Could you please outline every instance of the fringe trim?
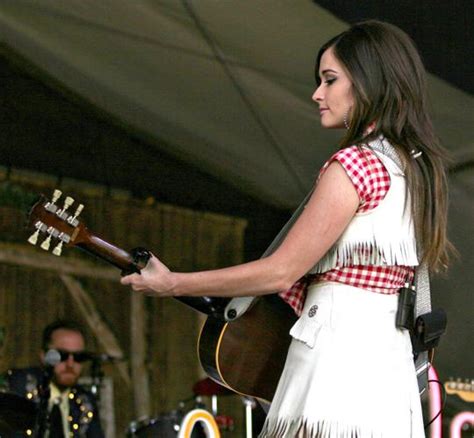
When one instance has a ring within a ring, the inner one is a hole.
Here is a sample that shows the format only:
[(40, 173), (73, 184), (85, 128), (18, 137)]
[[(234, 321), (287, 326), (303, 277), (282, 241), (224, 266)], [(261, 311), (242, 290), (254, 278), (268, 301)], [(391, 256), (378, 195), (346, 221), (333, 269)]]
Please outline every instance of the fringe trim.
[(280, 418), (278, 421), (266, 420), (262, 430), (258, 438), (383, 438), (383, 433), (370, 430), (360, 426), (344, 424), (332, 421), (321, 420), (311, 424), (306, 418), (300, 417), (297, 419), (286, 419)]
[(416, 246), (413, 242), (408, 240), (399, 242), (395, 245), (391, 243), (385, 245), (374, 240), (371, 242), (347, 242), (340, 245), (335, 245), (331, 248), (323, 259), (311, 269), (310, 273), (315, 274), (323, 273), (335, 268), (357, 265), (390, 266), (418, 266), (418, 260)]

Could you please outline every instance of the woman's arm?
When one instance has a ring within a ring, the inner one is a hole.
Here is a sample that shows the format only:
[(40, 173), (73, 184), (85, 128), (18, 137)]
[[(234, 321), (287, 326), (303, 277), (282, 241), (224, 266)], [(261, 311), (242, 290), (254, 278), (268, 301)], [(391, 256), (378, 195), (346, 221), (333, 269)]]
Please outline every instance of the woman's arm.
[(274, 253), (265, 258), (227, 268), (190, 273), (180, 273), (172, 272), (155, 257), (151, 258), (146, 267), (138, 274), (133, 274), (122, 278), (122, 284), (130, 284), (134, 290), (147, 292), (154, 296), (251, 296), (277, 292), (289, 288), (318, 262), (339, 237), (351, 220), (357, 210), (359, 203), (359, 197), (352, 183), (339, 162), (332, 162), (325, 171), (306, 207), (284, 240)]

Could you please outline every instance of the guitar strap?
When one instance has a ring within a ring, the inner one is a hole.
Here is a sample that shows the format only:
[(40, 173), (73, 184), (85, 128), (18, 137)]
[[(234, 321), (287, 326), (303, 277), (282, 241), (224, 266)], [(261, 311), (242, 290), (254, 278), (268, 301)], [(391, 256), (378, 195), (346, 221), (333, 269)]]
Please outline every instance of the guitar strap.
[(262, 257), (263, 258), (269, 255), (274, 252), (284, 239), (293, 225), (301, 214), (310, 198), (314, 190), (314, 187), (307, 195), (295, 211), (289, 220), (285, 225), (280, 231), (267, 249), (263, 254)]
[[(415, 321), (419, 316), (431, 313), (431, 300), (429, 274), (428, 266), (424, 262), (416, 268), (414, 284), (416, 293), (415, 298)], [(416, 356), (415, 365), (419, 388), (420, 395), (427, 389), (428, 383), (428, 372), (429, 364), (428, 351), (422, 351)], [(389, 142), (385, 141), (383, 137), (380, 137), (369, 145), (372, 149), (381, 153), (388, 157), (397, 164), (400, 169), (404, 167), (395, 149)]]
[[(416, 292), (415, 311), (415, 319), (419, 316), (431, 312), (431, 300), (429, 276), (428, 268), (426, 262), (425, 262), (418, 266), (415, 272), (415, 288)], [(428, 374), (429, 364), (428, 351), (421, 351), (418, 355), (415, 361), (415, 365), (419, 389), (421, 395), (428, 388)]]
[[(263, 254), (261, 258), (266, 257), (274, 252), (284, 239), (293, 225), (301, 214), (310, 198), (314, 190), (314, 186), (300, 204), (291, 217), (274, 239), (270, 245)], [(224, 314), (226, 321), (230, 321), (239, 317), (247, 311), (257, 297), (255, 295), (250, 297), (237, 297), (230, 300), (225, 309)]]

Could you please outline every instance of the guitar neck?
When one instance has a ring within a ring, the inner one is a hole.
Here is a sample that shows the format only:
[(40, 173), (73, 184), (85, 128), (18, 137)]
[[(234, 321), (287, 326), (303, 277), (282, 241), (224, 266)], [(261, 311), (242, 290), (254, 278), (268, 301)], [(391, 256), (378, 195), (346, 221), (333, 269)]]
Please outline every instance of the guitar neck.
[[(119, 269), (125, 274), (134, 272), (138, 272), (145, 267), (146, 263), (141, 263), (136, 261), (130, 252), (128, 252), (110, 243), (91, 233), (87, 233), (87, 238), (75, 245), (81, 249), (97, 257), (106, 261)], [(224, 319), (224, 311), (230, 299), (215, 297), (173, 297), (197, 311), (219, 319)]]
[(76, 246), (89, 253), (109, 263), (123, 271), (128, 272), (137, 270), (133, 257), (130, 253), (108, 242), (93, 234), (88, 234), (89, 239), (83, 241), (76, 244)]

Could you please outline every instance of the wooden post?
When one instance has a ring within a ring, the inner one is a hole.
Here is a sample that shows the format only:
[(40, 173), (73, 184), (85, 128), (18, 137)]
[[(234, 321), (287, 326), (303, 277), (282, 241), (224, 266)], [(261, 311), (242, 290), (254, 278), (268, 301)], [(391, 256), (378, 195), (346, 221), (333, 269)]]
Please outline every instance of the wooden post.
[[(68, 275), (59, 275), (66, 286), (71, 296), (75, 302), (84, 319), (85, 319), (90, 329), (94, 334), (98, 342), (107, 354), (114, 357), (122, 358), (124, 354), (118, 342), (113, 333), (107, 325), (102, 319), (93, 301), (78, 281)], [(131, 385), (130, 377), (127, 368), (126, 362), (122, 361), (113, 363), (128, 387)]]
[(131, 356), (131, 375), (133, 383), (133, 388), (135, 411), (137, 418), (150, 417), (150, 398), (149, 375), (148, 369), (146, 365), (146, 326), (147, 320), (145, 306), (145, 297), (137, 293), (131, 293), (131, 310), (130, 314), (131, 340), (130, 352)]

